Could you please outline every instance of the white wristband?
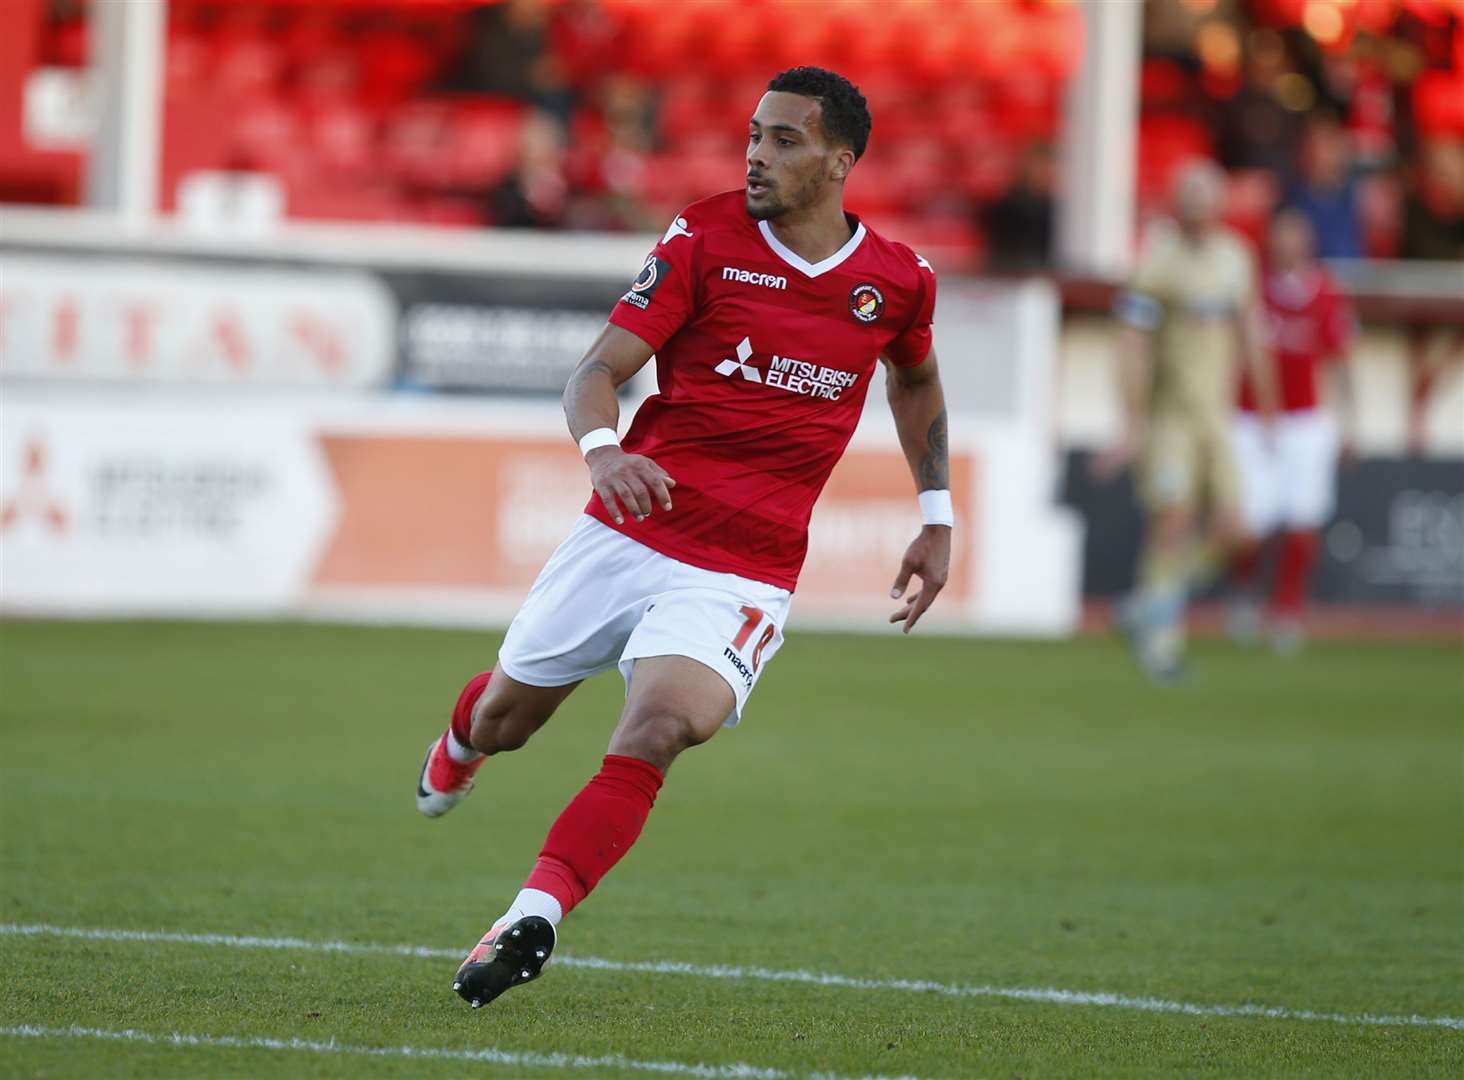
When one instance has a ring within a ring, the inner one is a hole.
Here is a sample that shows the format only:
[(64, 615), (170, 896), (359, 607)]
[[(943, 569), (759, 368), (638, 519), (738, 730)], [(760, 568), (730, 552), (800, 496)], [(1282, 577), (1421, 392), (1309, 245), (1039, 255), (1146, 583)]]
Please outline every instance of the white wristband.
[(615, 430), (607, 427), (602, 427), (590, 431), (580, 439), (578, 444), (582, 457), (595, 449), (608, 446), (619, 446), (619, 441)]
[(918, 496), (924, 524), (953, 527), (954, 521), (953, 505), (949, 489), (923, 490)]

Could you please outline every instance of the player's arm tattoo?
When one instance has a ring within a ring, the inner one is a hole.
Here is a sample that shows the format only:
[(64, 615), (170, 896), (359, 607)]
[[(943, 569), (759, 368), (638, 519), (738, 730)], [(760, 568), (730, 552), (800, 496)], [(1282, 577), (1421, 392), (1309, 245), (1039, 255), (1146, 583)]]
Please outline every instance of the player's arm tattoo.
[(919, 487), (920, 491), (945, 489), (949, 488), (948, 437), (947, 412), (943, 408), (928, 428), (926, 451), (919, 464)]

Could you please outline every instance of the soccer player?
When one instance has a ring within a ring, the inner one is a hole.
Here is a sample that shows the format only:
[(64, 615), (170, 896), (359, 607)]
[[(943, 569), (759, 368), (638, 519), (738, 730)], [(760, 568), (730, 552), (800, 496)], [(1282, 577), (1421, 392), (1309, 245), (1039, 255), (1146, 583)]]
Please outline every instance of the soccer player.
[(1226, 553), (1244, 540), (1237, 478), (1232, 458), (1230, 424), (1236, 390), (1235, 356), (1239, 350), (1253, 375), (1258, 399), (1268, 416), (1275, 400), (1274, 375), (1261, 350), (1253, 259), (1243, 239), (1219, 222), (1225, 175), (1211, 162), (1197, 161), (1179, 170), (1172, 194), (1173, 221), (1154, 226), (1132, 282), (1118, 296), (1120, 387), (1127, 424), (1121, 441), (1094, 460), (1097, 473), (1106, 477), (1137, 461), (1140, 496), (1147, 516), (1136, 589), (1120, 608), (1120, 622), (1128, 633), (1140, 668), (1158, 683), (1172, 682), (1183, 674), (1185, 610), (1191, 590), (1224, 567)]
[(1319, 374), (1332, 360), (1336, 388), (1346, 408), (1350, 436), (1353, 398), (1345, 360), (1357, 333), (1354, 313), (1326, 270), (1314, 258), (1314, 233), (1307, 218), (1290, 208), (1274, 216), (1267, 235), (1267, 261), (1262, 287), (1269, 344), (1274, 361), (1280, 396), (1273, 441), (1268, 445), (1250, 378), (1242, 380), (1239, 412), (1234, 421), (1233, 445), (1240, 472), (1244, 523), (1251, 540), (1239, 549), (1230, 569), (1237, 592), (1230, 610), (1231, 632), (1245, 641), (1257, 637), (1262, 617), (1255, 595), (1261, 541), (1279, 531), (1278, 564), (1266, 612), (1272, 644), (1279, 652), (1292, 652), (1302, 643), (1305, 600), (1319, 545), (1319, 530), (1332, 515), (1339, 448), (1338, 424), (1322, 406)]
[[(418, 781), (418, 809), (435, 818), (462, 801), (488, 757), (521, 747), (585, 677), (617, 667), (627, 683), (626, 701), (599, 771), (557, 818), (522, 889), (459, 967), (453, 988), (476, 1008), (537, 975), (554, 947), (557, 925), (627, 852), (641, 831), (675, 757), (739, 721), (755, 684), (778, 651), (805, 550), (812, 506), (855, 429), (877, 360), (886, 364), (889, 405), (918, 489), (924, 524), (902, 559), (890, 595), (902, 602), (889, 620), (911, 631), (947, 580), (953, 519), (948, 480), (946, 411), (930, 335), (936, 284), (930, 265), (908, 247), (884, 239), (843, 209), (844, 182), (866, 147), (871, 124), (865, 101), (854, 85), (831, 71), (802, 66), (774, 77), (750, 121), (745, 187), (693, 203), (674, 219), (572, 376), (563, 396), (568, 426), (586, 460), (594, 493), (580, 520), (547, 563), (507, 632), (494, 669), (471, 678), (457, 700), (448, 730), (431, 744)], [(655, 355), (659, 391), (640, 406), (622, 442), (616, 435), (619, 409), (615, 390)]]

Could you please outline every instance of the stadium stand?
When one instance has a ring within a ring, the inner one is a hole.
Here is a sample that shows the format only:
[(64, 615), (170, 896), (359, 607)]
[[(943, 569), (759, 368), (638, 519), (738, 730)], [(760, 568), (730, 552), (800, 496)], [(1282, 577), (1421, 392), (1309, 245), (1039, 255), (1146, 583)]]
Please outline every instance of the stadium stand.
[[(897, 6), (872, 0), (833, 0), (834, 18), (809, 19), (789, 0), (665, 4), (634, 0), (313, 0), (172, 0), (169, 8), (162, 202), (171, 211), (184, 176), (197, 171), (261, 171), (277, 176), (293, 218), (645, 230), (688, 201), (734, 182), (740, 170), (743, 113), (770, 70), (814, 58), (849, 73), (872, 101), (881, 151), (853, 174), (849, 203), (876, 225), (977, 267), (987, 263), (991, 215), (1036, 174), (1027, 166), (1055, 143), (1063, 93), (1081, 53), (1081, 15), (1071, 0), (942, 0)], [(1174, 166), (1193, 155), (1218, 156), (1232, 172), (1230, 221), (1253, 235), (1277, 202), (1296, 188), (1294, 145), (1307, 126), (1334, 117), (1351, 146), (1359, 232), (1368, 256), (1409, 255), (1403, 228), (1410, 198), (1464, 137), (1464, 33), (1458, 4), (1443, 0), (1168, 0), (1148, 6), (1139, 147), (1140, 219), (1157, 210)], [(86, 63), (86, 0), (15, 0), (38, 15), (31, 33), (23, 13), (12, 20), (32, 47), (10, 45), (13, 70), (78, 69)], [(12, 201), (76, 202), (78, 158), (0, 154), (0, 196)]]

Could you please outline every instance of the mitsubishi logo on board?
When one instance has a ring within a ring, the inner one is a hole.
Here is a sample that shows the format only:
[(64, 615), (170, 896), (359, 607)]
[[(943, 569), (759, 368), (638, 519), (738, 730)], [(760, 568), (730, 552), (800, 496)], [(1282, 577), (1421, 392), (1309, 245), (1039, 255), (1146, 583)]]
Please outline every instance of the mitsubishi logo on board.
[(38, 439), (32, 439), (25, 448), (19, 487), (15, 495), (0, 503), (0, 532), (5, 532), (23, 519), (35, 519), (56, 534), (64, 534), (69, 530), (70, 518), (63, 506), (51, 496), (46, 483), (46, 469), (47, 457), (45, 445)]

